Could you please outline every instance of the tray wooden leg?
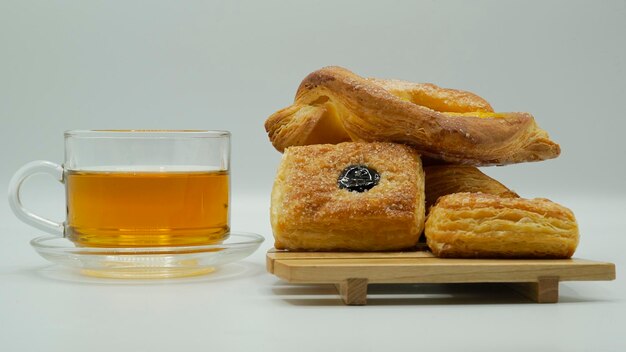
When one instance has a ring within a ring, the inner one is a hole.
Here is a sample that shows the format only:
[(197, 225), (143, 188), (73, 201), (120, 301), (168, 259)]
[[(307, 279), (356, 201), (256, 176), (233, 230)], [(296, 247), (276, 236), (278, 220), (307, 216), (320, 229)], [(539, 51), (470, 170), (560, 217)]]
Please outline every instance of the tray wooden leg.
[(367, 292), (368, 280), (361, 278), (350, 278), (335, 285), (344, 303), (348, 305), (365, 305), (367, 301)]
[(554, 303), (558, 302), (559, 292), (559, 277), (549, 276), (551, 277), (539, 277), (537, 282), (523, 283), (517, 283), (511, 284), (511, 287), (523, 295), (538, 303)]

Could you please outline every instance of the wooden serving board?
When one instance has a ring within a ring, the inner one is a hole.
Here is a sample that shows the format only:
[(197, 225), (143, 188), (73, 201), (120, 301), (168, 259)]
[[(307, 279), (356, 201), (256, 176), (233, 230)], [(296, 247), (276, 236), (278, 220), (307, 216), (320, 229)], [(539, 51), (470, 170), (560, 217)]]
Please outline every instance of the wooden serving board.
[(406, 252), (376, 252), (361, 253), (351, 252), (293, 252), (270, 249), (267, 254), (267, 270), (282, 279), (292, 283), (323, 284), (335, 284), (345, 304), (352, 305), (366, 305), (368, 284), (403, 283), (409, 284), (424, 283), (507, 283), (524, 295), (539, 303), (554, 303), (558, 301), (559, 281), (606, 281), (615, 279), (615, 265), (611, 263), (579, 259), (451, 259), (437, 258), (423, 248), (421, 250)]

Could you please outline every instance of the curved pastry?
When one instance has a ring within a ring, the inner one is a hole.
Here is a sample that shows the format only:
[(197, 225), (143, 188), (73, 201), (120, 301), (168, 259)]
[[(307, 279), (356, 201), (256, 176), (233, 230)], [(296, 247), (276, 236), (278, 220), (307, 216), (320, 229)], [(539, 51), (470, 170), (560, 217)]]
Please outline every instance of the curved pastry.
[(272, 189), (270, 218), (275, 240), (275, 248), (280, 249), (321, 251), (340, 250), (365, 251), (380, 251), (410, 248), (416, 245), (424, 227), (424, 176), (419, 156), (415, 150), (403, 145), (388, 143), (349, 143), (329, 144), (286, 148)]
[(486, 175), (477, 168), (472, 166), (452, 165), (440, 165), (424, 167), (425, 177), (425, 185), (426, 207), (427, 213), (431, 206), (435, 204), (438, 198), (449, 194), (467, 192), (477, 193), (477, 192), (495, 195), (505, 198), (516, 198), (520, 196), (496, 180)]
[(395, 80), (365, 79), (341, 67), (326, 67), (310, 74), (303, 80), (297, 92), (294, 104), (275, 113), (266, 120), (265, 127), (273, 145), (281, 152), (288, 146), (351, 141), (383, 141), (407, 144), (417, 149), (422, 156), (463, 164), (478, 165), (507, 164), (556, 158), (560, 152), (559, 146), (548, 138), (548, 134), (537, 126), (531, 114), (518, 112), (494, 113), (490, 105), (483, 99), (471, 93), (457, 90), (440, 88), (431, 84), (418, 84)]
[(492, 258), (568, 258), (572, 256), (577, 246), (579, 238), (578, 227), (573, 213), (568, 209), (547, 199), (504, 198), (493, 195), (478, 193), (456, 193), (439, 198), (435, 206), (431, 208), (425, 227), (425, 233), (428, 245), (433, 253), (439, 257)]

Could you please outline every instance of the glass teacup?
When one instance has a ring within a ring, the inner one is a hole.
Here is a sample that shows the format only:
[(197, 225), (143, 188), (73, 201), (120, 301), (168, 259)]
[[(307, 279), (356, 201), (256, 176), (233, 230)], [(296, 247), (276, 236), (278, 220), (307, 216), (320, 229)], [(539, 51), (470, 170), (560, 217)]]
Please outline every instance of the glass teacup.
[[(60, 165), (47, 161), (33, 161), (20, 168), (11, 180), (9, 188), (9, 203), (16, 216), (26, 223), (42, 230), (65, 236), (79, 246), (104, 247), (148, 247), (205, 245), (223, 241), (229, 234), (230, 172), (230, 133), (224, 131), (177, 130), (86, 130), (65, 132), (65, 163)], [(37, 173), (48, 173), (66, 185), (67, 221), (60, 223), (45, 218), (26, 210), (20, 200), (20, 189), (25, 179)]]

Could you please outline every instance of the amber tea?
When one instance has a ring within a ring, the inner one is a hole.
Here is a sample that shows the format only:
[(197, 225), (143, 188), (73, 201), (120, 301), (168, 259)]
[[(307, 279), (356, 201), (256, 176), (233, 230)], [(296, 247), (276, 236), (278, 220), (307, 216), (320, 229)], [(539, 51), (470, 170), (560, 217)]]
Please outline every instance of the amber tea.
[(81, 171), (68, 170), (66, 174), (67, 217), (66, 236), (79, 245), (102, 247), (131, 247), (199, 245), (215, 243), (223, 240), (229, 230), (229, 175), (227, 171)]

